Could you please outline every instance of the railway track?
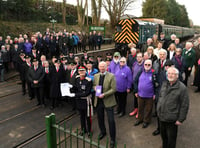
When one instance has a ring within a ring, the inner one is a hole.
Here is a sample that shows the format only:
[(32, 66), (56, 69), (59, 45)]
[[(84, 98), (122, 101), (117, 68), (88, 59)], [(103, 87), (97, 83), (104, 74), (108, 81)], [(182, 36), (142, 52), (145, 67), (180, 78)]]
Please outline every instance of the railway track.
[[(46, 134), (46, 129), (44, 129), (42, 130), (36, 134), (27, 139), (20, 143), (12, 147), (15, 148), (21, 148), (27, 145), (33, 141), (37, 139)], [(68, 121), (77, 116), (79, 115), (75, 113), (73, 113), (65, 117), (59, 121), (58, 120), (57, 124), (61, 124), (66, 121)]]

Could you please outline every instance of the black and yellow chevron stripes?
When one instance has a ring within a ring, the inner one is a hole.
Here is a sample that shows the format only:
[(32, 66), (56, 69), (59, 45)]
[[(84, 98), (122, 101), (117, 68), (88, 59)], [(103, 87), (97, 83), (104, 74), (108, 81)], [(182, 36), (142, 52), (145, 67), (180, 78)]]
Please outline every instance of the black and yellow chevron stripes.
[(133, 32), (133, 30), (132, 26), (133, 27), (134, 26), (138, 26), (133, 24), (135, 24), (138, 23), (134, 21), (136, 20), (130, 19), (123, 19), (125, 20), (120, 20), (118, 24), (117, 25), (121, 26), (121, 32), (116, 32), (115, 35), (115, 42), (118, 43), (132, 43), (130, 42), (137, 44), (139, 40), (139, 30), (138, 28), (136, 29), (133, 29), (136, 30), (138, 30), (137, 32)]

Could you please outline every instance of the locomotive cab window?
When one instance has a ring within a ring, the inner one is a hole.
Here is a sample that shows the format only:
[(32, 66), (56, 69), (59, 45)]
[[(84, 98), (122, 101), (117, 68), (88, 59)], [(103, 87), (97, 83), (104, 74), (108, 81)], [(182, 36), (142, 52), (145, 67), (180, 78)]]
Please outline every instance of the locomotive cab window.
[(116, 28), (116, 29), (117, 32), (121, 32), (122, 30), (122, 26), (121, 25), (117, 25)]
[(132, 31), (134, 32), (138, 32), (139, 29), (139, 25), (137, 24), (133, 24), (132, 27)]

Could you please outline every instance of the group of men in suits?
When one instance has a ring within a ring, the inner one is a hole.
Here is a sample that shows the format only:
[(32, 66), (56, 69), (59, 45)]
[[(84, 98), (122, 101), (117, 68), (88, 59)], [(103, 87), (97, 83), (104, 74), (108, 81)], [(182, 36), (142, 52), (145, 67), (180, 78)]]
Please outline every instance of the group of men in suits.
[(73, 85), (76, 75), (78, 74), (76, 70), (76, 65), (74, 61), (68, 61), (69, 65), (67, 65), (65, 56), (64, 58), (58, 59), (55, 57), (52, 58), (52, 61), (49, 65), (49, 63), (44, 55), (40, 57), (35, 57), (31, 59), (31, 56), (25, 55), (23, 52), (19, 54), (18, 66), (18, 70), (20, 74), (20, 78), (22, 82), (22, 94), (25, 95), (26, 93), (26, 87), (27, 85), (28, 94), (31, 101), (34, 97), (36, 97), (38, 101), (37, 105), (41, 105), (45, 106), (46, 105), (45, 100), (46, 99), (51, 101), (51, 106), (50, 108), (52, 109), (56, 107), (56, 105), (62, 104), (61, 102), (61, 98), (60, 83), (69, 82)]

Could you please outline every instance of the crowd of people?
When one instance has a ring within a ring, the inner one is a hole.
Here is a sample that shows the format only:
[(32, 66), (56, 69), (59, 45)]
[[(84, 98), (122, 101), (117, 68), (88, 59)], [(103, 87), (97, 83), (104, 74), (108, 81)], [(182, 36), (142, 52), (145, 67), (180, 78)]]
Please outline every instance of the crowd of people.
[[(110, 147), (114, 148), (116, 141), (116, 130), (114, 114), (121, 118), (126, 114), (127, 94), (133, 92), (133, 111), (129, 113), (129, 116), (136, 116), (135, 126), (142, 124), (142, 128), (147, 128), (151, 122), (153, 107), (155, 105), (155, 111), (153, 115), (157, 118), (157, 128), (152, 134), (155, 136), (161, 134), (163, 142), (163, 148), (176, 148), (177, 127), (186, 119), (189, 106), (189, 98), (187, 88), (188, 79), (192, 71), (193, 65), (195, 65), (195, 77), (192, 85), (198, 86), (196, 92), (200, 92), (200, 37), (198, 40), (198, 45), (194, 47), (192, 42), (186, 42), (185, 46), (179, 43), (181, 41), (173, 34), (170, 41), (165, 39), (165, 34), (161, 33), (159, 39), (156, 34), (151, 38), (147, 38), (147, 43), (142, 46), (141, 49), (136, 49), (136, 44), (129, 43), (130, 53), (127, 57), (121, 57), (120, 52), (116, 52), (112, 55), (111, 53), (107, 53), (104, 59), (99, 55), (96, 60), (93, 56), (88, 56), (85, 45), (84, 33), (81, 38), (79, 32), (77, 36), (75, 32), (67, 33), (66, 31), (51, 35), (48, 30), (43, 34), (39, 33), (30, 37), (21, 35), (12, 41), (9, 35), (4, 43), (0, 36), (0, 43), (1, 49), (0, 60), (1, 78), (2, 76), (2, 70), (9, 71), (8, 65), (11, 60), (15, 68), (20, 74), (20, 78), (22, 82), (22, 95), (26, 95), (27, 91), (30, 99), (37, 98), (37, 105), (41, 105), (45, 107), (47, 100), (50, 100), (50, 110), (62, 104), (62, 100), (65, 99), (71, 102), (73, 110), (78, 110), (80, 114), (81, 130), (81, 135), (87, 133), (91, 137), (92, 127), (92, 117), (94, 109), (97, 115), (100, 132), (99, 137), (100, 140), (104, 138), (106, 133), (104, 110), (107, 112), (110, 138)], [(67, 83), (71, 89), (67, 96), (62, 97), (60, 85), (63, 83)], [(88, 39), (89, 46), (92, 50), (96, 50), (95, 44), (90, 42), (90, 40), (98, 40), (96, 32), (92, 32)], [(85, 53), (81, 58), (73, 54), (80, 50)], [(79, 40), (75, 45), (76, 35)], [(72, 45), (70, 39), (74, 37)]]
[[(71, 52), (75, 53), (74, 54), (78, 52), (82, 52), (86, 50), (100, 50), (103, 42), (103, 38), (100, 32), (97, 35), (96, 31), (90, 32), (88, 36), (85, 32), (80, 32), (80, 31), (77, 33), (73, 31), (71, 32), (67, 32), (65, 28), (63, 32), (62, 31), (56, 32), (50, 32), (49, 28), (47, 28), (45, 32), (46, 33), (42, 33), (38, 32), (34, 34), (21, 34), (17, 37), (12, 38), (8, 35), (5, 39), (1, 36), (0, 37), (0, 57), (1, 81), (5, 80), (4, 79), (4, 72), (8, 72), (10, 64), (12, 61), (16, 69), (16, 67), (17, 59), (20, 52), (24, 52), (27, 55), (33, 57), (33, 55), (38, 58), (38, 56), (45, 55), (47, 59), (51, 59), (54, 56), (58, 57), (60, 54), (67, 55)], [(31, 50), (33, 49), (37, 50), (34, 52)]]

